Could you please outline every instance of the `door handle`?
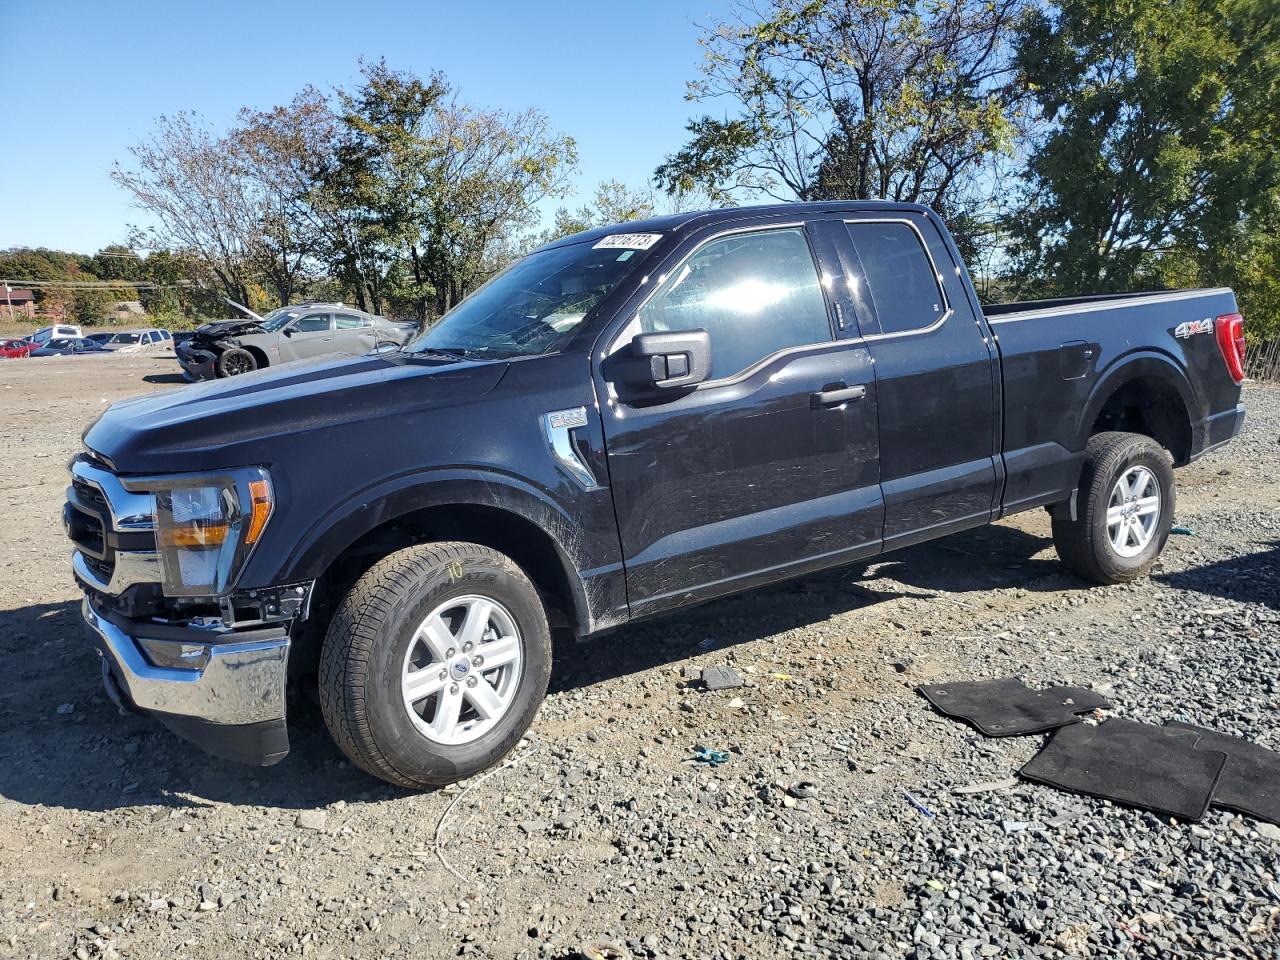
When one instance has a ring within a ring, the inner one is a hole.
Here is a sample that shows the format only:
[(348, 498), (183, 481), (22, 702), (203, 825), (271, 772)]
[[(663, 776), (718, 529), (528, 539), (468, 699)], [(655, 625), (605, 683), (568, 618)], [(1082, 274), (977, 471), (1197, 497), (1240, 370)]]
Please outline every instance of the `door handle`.
[(835, 388), (823, 390), (810, 395), (810, 405), (812, 409), (830, 408), (863, 398), (866, 394), (866, 386), (859, 385), (852, 387), (847, 387), (842, 385)]

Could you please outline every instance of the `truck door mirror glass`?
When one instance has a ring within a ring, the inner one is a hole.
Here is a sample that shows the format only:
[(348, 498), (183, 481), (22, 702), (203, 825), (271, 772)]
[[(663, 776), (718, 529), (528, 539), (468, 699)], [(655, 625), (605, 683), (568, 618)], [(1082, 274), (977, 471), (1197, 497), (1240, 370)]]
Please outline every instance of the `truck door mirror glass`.
[(705, 330), (641, 333), (634, 337), (626, 349), (610, 359), (605, 374), (610, 380), (644, 392), (676, 390), (691, 387), (708, 379), (711, 365), (711, 342), (709, 333)]

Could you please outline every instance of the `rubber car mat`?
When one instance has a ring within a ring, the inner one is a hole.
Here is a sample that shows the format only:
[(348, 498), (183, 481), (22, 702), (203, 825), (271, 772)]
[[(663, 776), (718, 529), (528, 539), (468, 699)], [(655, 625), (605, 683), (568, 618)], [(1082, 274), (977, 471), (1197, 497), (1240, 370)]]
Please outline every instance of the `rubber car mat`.
[(1050, 786), (1176, 817), (1187, 822), (1197, 822), (1205, 815), (1228, 760), (1224, 751), (1197, 747), (1197, 741), (1183, 731), (1114, 718), (1100, 724), (1076, 724), (1056, 730), (1044, 746), (1019, 772), (1024, 778)]
[(986, 736), (1000, 737), (1032, 734), (1079, 722), (1079, 713), (1111, 706), (1110, 701), (1085, 688), (1060, 686), (1039, 690), (1028, 689), (1018, 677), (992, 680), (922, 685), (917, 689), (942, 713), (969, 723)]
[(1212, 806), (1227, 809), (1275, 824), (1280, 825), (1280, 753), (1250, 742), (1241, 738), (1185, 723), (1170, 721), (1165, 726), (1172, 729), (1200, 735), (1195, 748), (1224, 752), (1227, 756), (1227, 762), (1212, 800)]

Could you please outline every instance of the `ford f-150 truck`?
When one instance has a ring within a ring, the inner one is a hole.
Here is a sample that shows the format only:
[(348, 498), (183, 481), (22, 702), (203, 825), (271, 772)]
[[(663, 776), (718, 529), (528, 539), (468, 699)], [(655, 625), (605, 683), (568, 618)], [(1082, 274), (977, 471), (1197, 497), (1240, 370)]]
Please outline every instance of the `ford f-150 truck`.
[(116, 403), (91, 426), (73, 463), (65, 517), (86, 616), (112, 696), (221, 756), (268, 765), (287, 754), (286, 683), (317, 683), (323, 714), (339, 746), (366, 772), (414, 789), (468, 777), (505, 756), (531, 724), (549, 682), (552, 626), (584, 638), (737, 591), (859, 560), (1041, 506), (1050, 510), (1057, 551), (1070, 570), (1101, 584), (1144, 576), (1164, 546), (1174, 513), (1174, 470), (1235, 436), (1243, 421), (1244, 327), (1229, 288), (1108, 296), (981, 307), (948, 230), (928, 208), (885, 202), (826, 202), (687, 213), (581, 233), (549, 244), (502, 272), (400, 351), (292, 364)]

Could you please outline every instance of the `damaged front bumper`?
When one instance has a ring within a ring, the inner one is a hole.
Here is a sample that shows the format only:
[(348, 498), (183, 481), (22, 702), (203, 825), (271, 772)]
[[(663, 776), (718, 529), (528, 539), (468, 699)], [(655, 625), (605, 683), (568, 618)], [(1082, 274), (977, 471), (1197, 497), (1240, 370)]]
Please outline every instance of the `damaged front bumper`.
[(178, 735), (216, 756), (240, 762), (266, 766), (282, 760), (288, 753), (285, 692), (290, 641), (286, 625), (233, 633), (128, 620), (98, 608), (88, 596), (81, 610), (104, 666), (104, 681), (110, 694), (121, 706), (153, 716)]
[(187, 379), (191, 381), (212, 380), (217, 378), (216, 362), (217, 358), (213, 352), (186, 344), (182, 344), (174, 351), (179, 363), (182, 368)]

